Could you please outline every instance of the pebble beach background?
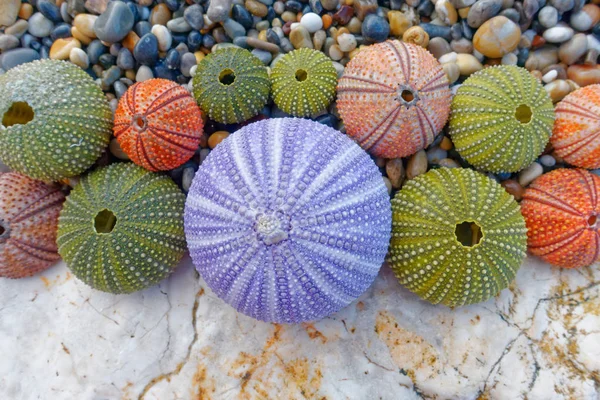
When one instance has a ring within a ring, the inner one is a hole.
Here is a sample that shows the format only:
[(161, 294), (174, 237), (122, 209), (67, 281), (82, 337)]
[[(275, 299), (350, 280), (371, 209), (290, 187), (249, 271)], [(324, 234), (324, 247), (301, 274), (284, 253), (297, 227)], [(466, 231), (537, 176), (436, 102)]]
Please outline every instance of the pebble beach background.
[[(312, 48), (323, 51), (332, 60), (340, 77), (347, 62), (366, 45), (394, 38), (420, 45), (429, 50), (441, 63), (454, 92), (468, 76), (488, 66), (502, 64), (523, 66), (541, 82), (555, 104), (578, 87), (600, 82), (600, 67), (597, 63), (600, 52), (600, 0), (587, 3), (583, 0), (314, 0), (305, 1), (241, 0), (148, 0), (122, 1), (95, 0), (2, 0), (0, 4), (0, 74), (20, 64), (42, 58), (69, 60), (89, 73), (106, 94), (114, 112), (119, 99), (132, 84), (155, 77), (173, 80), (189, 89), (198, 64), (209, 52), (234, 45), (248, 49), (270, 68), (286, 53), (299, 48)], [(431, 146), (405, 159), (376, 159), (390, 193), (402, 187), (403, 182), (425, 172), (430, 168), (466, 166), (444, 130)], [(195, 172), (213, 147), (241, 126), (219, 124), (208, 120), (200, 148), (189, 162), (168, 173), (187, 192)], [(526, 186), (541, 174), (562, 165), (549, 146), (535, 163), (517, 174), (489, 174), (519, 200)], [(345, 132), (334, 102), (328, 109), (312, 119)], [(107, 153), (96, 163), (103, 166), (113, 159), (127, 159), (114, 138)], [(246, 123), (262, 118), (288, 116), (270, 102), (259, 115)]]

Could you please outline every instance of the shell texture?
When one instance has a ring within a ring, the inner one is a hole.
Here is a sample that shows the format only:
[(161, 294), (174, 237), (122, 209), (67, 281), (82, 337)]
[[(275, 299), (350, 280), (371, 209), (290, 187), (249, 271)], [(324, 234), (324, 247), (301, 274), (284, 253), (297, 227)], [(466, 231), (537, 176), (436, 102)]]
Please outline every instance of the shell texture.
[(451, 94), (447, 77), (441, 66), (431, 54), (420, 46), (395, 40), (388, 41), (370, 46), (359, 52), (347, 65), (337, 87), (338, 98), (337, 106), (348, 133), (366, 150), (378, 157), (397, 158), (411, 155), (431, 144), (446, 123), (450, 110)]
[(456, 149), (465, 160), (477, 168), (493, 172), (516, 172), (530, 165), (543, 151), (550, 137), (554, 120), (554, 109), (551, 99), (540, 83), (525, 68), (503, 65), (484, 69), (470, 76), (457, 91), (452, 103), (452, 113), (449, 125), (449, 131)]
[(48, 181), (55, 181), (80, 174), (92, 165), (105, 149), (110, 139), (112, 124), (112, 112), (102, 91), (84, 71), (69, 62), (53, 60), (42, 60), (21, 65), (0, 76), (0, 117), (2, 121), (0, 128), (0, 158), (12, 169), (33, 178)]
[(582, 168), (595, 169), (600, 168), (600, 84), (594, 84), (579, 89), (566, 96), (555, 108), (556, 118), (551, 139), (555, 152), (568, 163)]
[(260, 60), (245, 49), (228, 47), (209, 54), (199, 63), (193, 81), (193, 94), (198, 104), (211, 120), (228, 124), (242, 122), (258, 114), (269, 99), (270, 83), (266, 68)]
[(113, 132), (123, 150), (133, 162), (151, 171), (168, 170), (176, 168), (190, 159), (198, 147), (203, 130), (202, 114), (191, 95), (180, 84), (164, 79), (153, 79), (139, 82), (130, 87), (120, 100), (116, 112)]
[(284, 118), (265, 120), (250, 124), (224, 140), (203, 162), (194, 179), (186, 201), (185, 220), (186, 237), (191, 256), (199, 272), (216, 294), (242, 313), (263, 321), (291, 323), (320, 319), (346, 306), (369, 287), (382, 265), (389, 244), (391, 217), (389, 198), (379, 170), (368, 155), (346, 136), (326, 126), (309, 120)]
[(522, 213), (525, 218), (528, 230), (528, 248), (531, 253), (554, 265), (566, 268), (576, 268), (590, 265), (598, 260), (600, 248), (599, 232), (600, 226), (598, 196), (600, 192), (600, 177), (582, 169), (558, 169), (538, 177), (526, 190), (521, 203)]
[(40, 182), (14, 172), (0, 174), (0, 277), (15, 278), (21, 278), (33, 275), (48, 268), (60, 258), (57, 252), (56, 241), (56, 233), (58, 221), (58, 216), (65, 198), (63, 194), (57, 186)]
[(517, 203), (500, 185), (488, 177), (469, 169), (451, 168), (442, 168), (430, 171), (407, 182), (392, 201), (392, 236), (389, 261), (400, 282), (416, 294), (434, 304), (440, 303), (453, 307), (482, 302), (495, 295), (510, 284), (526, 255), (526, 232), (525, 223)]
[(77, 278), (96, 289), (113, 293), (129, 293), (152, 286), (167, 277), (180, 260), (186, 248), (183, 227), (183, 210), (185, 198), (179, 189), (168, 177), (148, 171), (132, 163), (116, 163), (97, 170), (83, 177), (68, 196), (60, 216), (57, 241), (59, 253)]
[(325, 110), (334, 98), (337, 82), (337, 72), (331, 60), (320, 51), (306, 48), (302, 48), (291, 52), (282, 57), (273, 68), (270, 76), (275, 104), (286, 113), (299, 117), (308, 117)]

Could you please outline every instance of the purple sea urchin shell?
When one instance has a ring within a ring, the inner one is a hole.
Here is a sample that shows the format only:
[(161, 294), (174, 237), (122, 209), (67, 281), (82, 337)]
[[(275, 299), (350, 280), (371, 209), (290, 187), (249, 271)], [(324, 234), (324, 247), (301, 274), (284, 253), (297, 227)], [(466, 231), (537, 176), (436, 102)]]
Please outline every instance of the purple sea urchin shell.
[(239, 311), (262, 321), (293, 323), (320, 319), (344, 307), (365, 291), (373, 281), (383, 261), (389, 245), (391, 221), (391, 208), (389, 198), (379, 170), (367, 154), (346, 136), (324, 125), (309, 120), (285, 118), (265, 120), (248, 125), (227, 138), (213, 151), (199, 169), (190, 188), (184, 215), (186, 237), (191, 256), (199, 272), (216, 294)]

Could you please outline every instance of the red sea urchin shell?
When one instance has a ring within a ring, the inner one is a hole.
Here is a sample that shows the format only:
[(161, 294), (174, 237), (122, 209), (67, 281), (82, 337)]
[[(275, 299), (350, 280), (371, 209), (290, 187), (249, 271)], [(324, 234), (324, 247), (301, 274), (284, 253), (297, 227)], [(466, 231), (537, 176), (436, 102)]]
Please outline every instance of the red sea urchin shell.
[(152, 79), (132, 85), (119, 101), (115, 116), (114, 134), (123, 150), (133, 162), (151, 171), (168, 170), (178, 167), (190, 159), (198, 147), (203, 130), (202, 114), (194, 99), (180, 84), (164, 79)]
[(600, 178), (583, 169), (557, 169), (538, 178), (527, 189), (521, 203), (521, 211), (525, 219), (528, 232), (528, 246), (531, 253), (552, 264), (566, 268), (576, 268), (590, 265), (598, 259), (600, 247), (600, 206), (598, 197), (600, 196)]
[(594, 84), (579, 89), (570, 94), (557, 104), (555, 110), (556, 118), (551, 138), (551, 142), (557, 154), (568, 163), (579, 167), (591, 169), (600, 168), (600, 84)]
[(56, 185), (49, 185), (14, 172), (0, 174), (0, 277), (19, 278), (30, 276), (48, 268), (60, 258), (57, 252), (56, 241), (58, 218), (65, 196)]
[(427, 51), (419, 46), (395, 40), (390, 40), (385, 42), (373, 45), (361, 51), (348, 63), (338, 85), (338, 110), (343, 120), (348, 134), (356, 139), (363, 148), (378, 157), (393, 158), (403, 157), (413, 154), (431, 144), (446, 122), (450, 111), (451, 95), (446, 74), (435, 58)]

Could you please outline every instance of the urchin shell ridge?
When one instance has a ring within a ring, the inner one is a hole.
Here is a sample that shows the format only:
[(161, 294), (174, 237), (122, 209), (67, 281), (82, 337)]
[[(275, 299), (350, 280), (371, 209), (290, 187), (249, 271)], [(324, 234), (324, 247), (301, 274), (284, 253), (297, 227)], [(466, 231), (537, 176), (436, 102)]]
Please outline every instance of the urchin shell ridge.
[(380, 172), (370, 157), (348, 137), (326, 126), (310, 120), (285, 118), (264, 120), (248, 125), (221, 142), (202, 164), (194, 179), (186, 201), (185, 230), (190, 254), (200, 274), (215, 293), (242, 313), (264, 321), (294, 323), (319, 319), (341, 309), (365, 291), (377, 275), (388, 248), (391, 219), (389, 200)]
[[(0, 115), (4, 116), (3, 121), (11, 121), (9, 126), (0, 125), (0, 158), (12, 169), (35, 179), (54, 181), (80, 174), (92, 165), (105, 149), (109, 141), (112, 125), (112, 112), (102, 91), (84, 71), (69, 62), (52, 60), (40, 60), (15, 67), (0, 77)], [(25, 124), (17, 123), (10, 116), (22, 114), (21, 105), (24, 101), (34, 111), (33, 119)]]
[[(59, 253), (75, 276), (95, 289), (113, 293), (128, 293), (146, 288), (157, 283), (170, 274), (181, 258), (186, 248), (183, 227), (183, 211), (185, 196), (167, 176), (150, 172), (132, 163), (116, 163), (96, 170), (83, 177), (70, 193), (60, 214), (57, 241)], [(107, 212), (113, 216), (111, 229), (101, 230), (97, 224), (98, 216)]]
[[(502, 65), (488, 68), (477, 72), (469, 77), (458, 90), (452, 101), (452, 111), (449, 124), (449, 132), (456, 149), (463, 158), (475, 167), (492, 172), (516, 172), (530, 165), (543, 151), (550, 138), (554, 119), (554, 109), (551, 99), (540, 83), (526, 69), (515, 66)], [(517, 115), (525, 121), (517, 120)]]
[(302, 48), (291, 52), (282, 57), (273, 68), (270, 76), (274, 101), (281, 110), (296, 117), (308, 117), (316, 114), (326, 109), (334, 97), (337, 83), (337, 73), (332, 61), (321, 52), (306, 48)]
[[(484, 175), (468, 169), (441, 168), (432, 170), (407, 182), (392, 200), (392, 237), (388, 259), (392, 268), (400, 282), (410, 290), (432, 303), (441, 303), (451, 307), (482, 302), (495, 295), (510, 284), (526, 255), (526, 227), (517, 202), (499, 184)], [(457, 226), (464, 223), (475, 224), (481, 228), (482, 235), (478, 242), (466, 247), (456, 236)]]

